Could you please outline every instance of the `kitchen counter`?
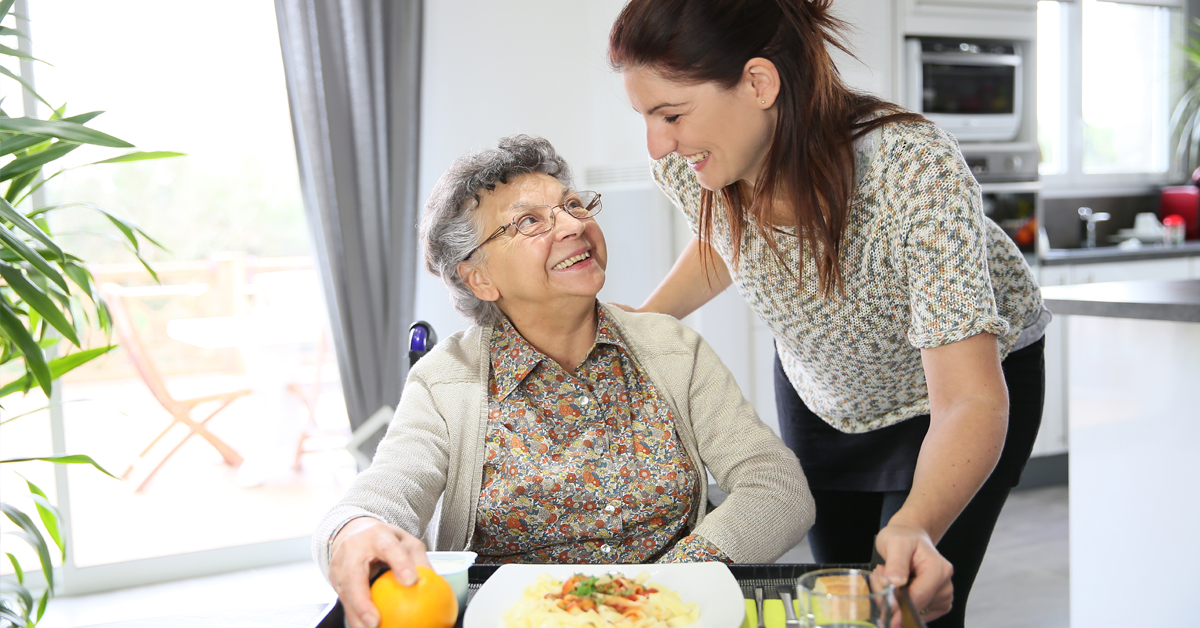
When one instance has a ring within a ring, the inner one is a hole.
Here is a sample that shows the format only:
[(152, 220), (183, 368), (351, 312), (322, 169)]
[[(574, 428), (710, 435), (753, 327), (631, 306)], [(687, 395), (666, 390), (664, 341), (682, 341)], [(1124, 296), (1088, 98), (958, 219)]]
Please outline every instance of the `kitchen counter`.
[(1179, 280), (1175, 281), (1131, 281), (1043, 287), (1042, 292), (1047, 308), (1056, 314), (1072, 314), (1107, 317), (1200, 323), (1200, 280)]
[(1159, 244), (1145, 244), (1135, 249), (1122, 249), (1116, 246), (1072, 249), (1051, 249), (1040, 256), (1039, 262), (1043, 265), (1047, 266), (1109, 262), (1115, 262), (1195, 256), (1200, 256), (1200, 241), (1188, 241), (1183, 244), (1169, 247)]
[[(1043, 287), (1047, 307), (1060, 316), (1069, 357), (1067, 374), (1070, 504), (1070, 617), (1075, 626), (1165, 626), (1194, 624), (1194, 569), (1200, 561), (1200, 545), (1195, 538), (1196, 521), (1200, 519), (1200, 500), (1196, 500), (1196, 446), (1200, 441), (1200, 395), (1196, 393), (1200, 375), (1200, 280), (1168, 281), (1149, 280)], [(1152, 566), (1154, 586), (1138, 588), (1133, 611), (1113, 613), (1113, 566)]]

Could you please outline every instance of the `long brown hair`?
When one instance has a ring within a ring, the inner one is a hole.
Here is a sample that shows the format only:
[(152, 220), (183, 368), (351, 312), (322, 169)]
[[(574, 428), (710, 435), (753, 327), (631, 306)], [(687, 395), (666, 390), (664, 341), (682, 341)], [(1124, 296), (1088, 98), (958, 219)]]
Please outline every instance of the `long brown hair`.
[[(715, 83), (728, 91), (740, 82), (746, 61), (759, 56), (773, 62), (780, 75), (777, 122), (761, 175), (752, 191), (738, 181), (721, 190), (731, 236), (734, 266), (738, 263), (741, 240), (749, 218), (777, 256), (784, 261), (776, 240), (777, 234), (787, 234), (773, 224), (773, 199), (784, 199), (791, 207), (799, 244), (810, 249), (816, 264), (820, 290), (826, 297), (844, 288), (839, 261), (855, 183), (854, 139), (891, 121), (923, 119), (919, 115), (845, 85), (826, 47), (831, 45), (854, 57), (841, 37), (848, 24), (830, 13), (831, 0), (631, 0), (616, 19), (609, 35), (609, 62), (615, 70), (644, 67), (667, 79), (687, 83)], [(700, 238), (711, 240), (714, 192), (701, 191)], [(799, 261), (803, 277), (804, 254)]]

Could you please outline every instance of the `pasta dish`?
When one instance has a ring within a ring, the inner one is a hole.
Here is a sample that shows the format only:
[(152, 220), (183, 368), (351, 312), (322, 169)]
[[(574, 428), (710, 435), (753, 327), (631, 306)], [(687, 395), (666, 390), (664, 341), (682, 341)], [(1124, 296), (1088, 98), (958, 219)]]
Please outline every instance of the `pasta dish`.
[(564, 583), (545, 574), (539, 575), (536, 581), (525, 588), (522, 599), (503, 614), (507, 628), (673, 628), (690, 625), (700, 617), (696, 603), (684, 603), (678, 594), (660, 585), (648, 582), (649, 574), (644, 572), (632, 580), (620, 574), (610, 574), (598, 576), (574, 575)]

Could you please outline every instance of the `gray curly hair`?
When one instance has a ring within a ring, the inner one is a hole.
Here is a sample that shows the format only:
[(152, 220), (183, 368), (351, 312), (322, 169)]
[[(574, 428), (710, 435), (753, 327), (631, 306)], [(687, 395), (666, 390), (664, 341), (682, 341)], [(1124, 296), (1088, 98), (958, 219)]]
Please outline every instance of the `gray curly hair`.
[[(552, 176), (568, 187), (573, 187), (569, 166), (548, 141), (542, 138), (522, 134), (501, 138), (494, 149), (477, 150), (458, 157), (440, 178), (426, 203), (420, 225), (420, 238), (424, 249), (426, 269), (432, 274), (441, 278), (449, 290), (452, 304), (461, 315), (477, 325), (493, 324), (500, 320), (501, 312), (495, 303), (479, 299), (464, 282), (456, 269), (480, 243), (483, 220), (474, 211), (480, 206), (481, 194), (524, 174), (542, 173)], [(486, 262), (486, 252), (481, 250), (474, 264)]]

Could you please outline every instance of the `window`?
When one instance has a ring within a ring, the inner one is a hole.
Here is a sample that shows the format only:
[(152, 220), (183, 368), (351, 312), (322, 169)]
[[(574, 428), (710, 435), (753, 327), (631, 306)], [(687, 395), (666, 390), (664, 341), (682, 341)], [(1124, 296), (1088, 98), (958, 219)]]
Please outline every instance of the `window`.
[(1038, 2), (1038, 139), (1042, 154), (1041, 172), (1049, 187), (1096, 188), (1140, 187), (1166, 181), (1170, 176), (1169, 122), (1172, 99), (1173, 56), (1177, 56), (1180, 13), (1164, 7), (1097, 0), (1066, 2), (1045, 0)]
[[(46, 183), (44, 205), (89, 201), (132, 219), (166, 248), (143, 247), (161, 282), (155, 282), (122, 246), (101, 234), (111, 230), (96, 213), (73, 206), (50, 216), (63, 248), (91, 263), (94, 277), (127, 325), (113, 334), (121, 348), (67, 375), (56, 384), (56, 400), (38, 399), (36, 388), (14, 412), (52, 405), (47, 417), (31, 417), (5, 425), (4, 455), (43, 453), (51, 445), (46, 424), (54, 425), (70, 453), (86, 453), (123, 479), (117, 480), (84, 467), (68, 469), (61, 481), (36, 477), (42, 488), (58, 488), (59, 504), (70, 524), (70, 552), (61, 569), (67, 592), (74, 593), (307, 557), (311, 529), (355, 475), (354, 461), (343, 448), (350, 432), (315, 276), (301, 203), (276, 19), (271, 2), (176, 3), (151, 0), (30, 2), (34, 54), (54, 65), (35, 65), (38, 91), (56, 106), (68, 103), (67, 115), (105, 110), (92, 126), (150, 150), (179, 150), (185, 157), (75, 169)], [(63, 160), (68, 167), (109, 157), (84, 146)], [(215, 411), (203, 432), (190, 430), (182, 417), (199, 422)], [(108, 340), (97, 332), (83, 342), (98, 347)], [(180, 410), (190, 399), (197, 404), (190, 414)], [(0, 574), (13, 571), (5, 559)]]

